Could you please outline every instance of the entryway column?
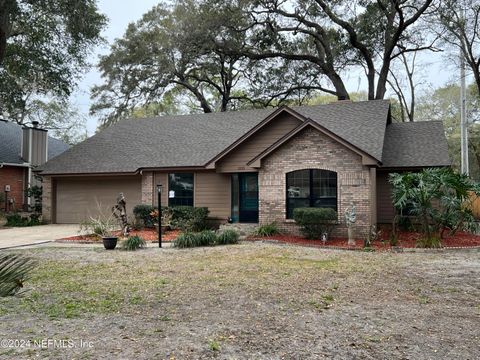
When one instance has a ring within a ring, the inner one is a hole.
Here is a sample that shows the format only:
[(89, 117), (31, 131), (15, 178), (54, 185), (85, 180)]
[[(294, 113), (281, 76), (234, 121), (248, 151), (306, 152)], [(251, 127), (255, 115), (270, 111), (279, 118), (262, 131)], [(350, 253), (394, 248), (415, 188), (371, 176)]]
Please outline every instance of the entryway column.
[(153, 179), (153, 172), (143, 172), (142, 175), (142, 181), (141, 186), (142, 196), (141, 201), (142, 199), (142, 204), (151, 205), (153, 205), (154, 188)]

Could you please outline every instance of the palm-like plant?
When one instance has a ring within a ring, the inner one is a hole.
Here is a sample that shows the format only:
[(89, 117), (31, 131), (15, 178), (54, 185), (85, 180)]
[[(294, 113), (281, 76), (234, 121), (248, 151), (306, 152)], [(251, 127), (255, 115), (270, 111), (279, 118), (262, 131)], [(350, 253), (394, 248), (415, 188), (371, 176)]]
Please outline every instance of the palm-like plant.
[(436, 231), (441, 237), (445, 229), (450, 229), (451, 235), (463, 227), (468, 227), (475, 223), (471, 209), (467, 204), (471, 193), (480, 194), (480, 185), (473, 182), (465, 175), (457, 173), (448, 167), (441, 169), (426, 169), (420, 172), (413, 173), (391, 174), (390, 179), (393, 188), (392, 195), (395, 207), (401, 210), (408, 209), (411, 214), (417, 218), (421, 225), (424, 236), (429, 240)]
[(30, 272), (35, 266), (35, 262), (30, 258), (15, 254), (0, 254), (0, 296), (3, 297), (16, 295), (23, 288), (23, 284), (27, 279)]

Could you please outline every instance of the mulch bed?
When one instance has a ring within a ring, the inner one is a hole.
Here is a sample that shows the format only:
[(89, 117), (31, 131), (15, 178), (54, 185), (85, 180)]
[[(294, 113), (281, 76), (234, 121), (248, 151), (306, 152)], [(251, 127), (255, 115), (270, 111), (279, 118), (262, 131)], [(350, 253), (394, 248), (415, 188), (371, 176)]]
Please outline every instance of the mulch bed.
[[(140, 230), (133, 230), (130, 232), (130, 236), (138, 236), (142, 237), (145, 241), (150, 242), (154, 242), (158, 241), (158, 232), (154, 229), (144, 229)], [(59, 241), (83, 243), (95, 243), (103, 241), (99, 236), (95, 235), (81, 235), (60, 239)], [(178, 230), (170, 230), (162, 233), (162, 242), (170, 242), (176, 239), (181, 231)], [(113, 234), (119, 236), (120, 236), (120, 231)]]
[[(265, 241), (276, 241), (295, 245), (321, 247), (329, 248), (348, 249), (354, 250), (363, 249), (364, 243), (363, 239), (356, 239), (356, 246), (348, 246), (348, 238), (330, 238), (325, 244), (320, 240), (312, 240), (306, 239), (300, 236), (286, 235), (274, 235), (276, 236), (265, 237), (251, 236), (246, 240), (256, 241), (260, 240)], [(480, 247), (480, 235), (463, 232), (457, 232), (454, 236), (446, 237), (441, 240), (442, 248), (455, 248)], [(397, 247), (404, 248), (416, 248), (416, 242), (420, 235), (418, 232), (400, 232), (399, 239)], [(371, 247), (378, 251), (388, 251), (392, 248), (388, 241), (389, 233), (384, 233), (379, 240), (375, 241)]]

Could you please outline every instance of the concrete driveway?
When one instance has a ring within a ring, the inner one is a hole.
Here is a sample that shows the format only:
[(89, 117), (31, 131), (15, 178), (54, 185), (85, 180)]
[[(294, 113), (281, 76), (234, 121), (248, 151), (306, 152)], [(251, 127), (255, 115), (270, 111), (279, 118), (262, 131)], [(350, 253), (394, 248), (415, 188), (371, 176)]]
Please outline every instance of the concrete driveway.
[(0, 249), (21, 246), (38, 244), (48, 242), (67, 237), (78, 235), (79, 225), (74, 224), (62, 225), (52, 224), (54, 225), (46, 225), (27, 227), (4, 229), (0, 229)]

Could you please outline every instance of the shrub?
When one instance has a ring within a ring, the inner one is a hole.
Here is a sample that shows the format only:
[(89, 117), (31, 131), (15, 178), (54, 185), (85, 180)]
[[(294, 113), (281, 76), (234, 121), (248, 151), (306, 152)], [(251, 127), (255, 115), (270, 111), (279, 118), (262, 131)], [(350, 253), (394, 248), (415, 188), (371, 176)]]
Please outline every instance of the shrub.
[(148, 228), (153, 228), (154, 226), (154, 220), (150, 215), (150, 213), (154, 211), (156, 208), (151, 205), (140, 204), (142, 205), (137, 205), (133, 208), (133, 212), (137, 224), (140, 223), (144, 226)]
[(234, 230), (229, 229), (222, 232), (222, 233), (217, 236), (217, 239), (216, 244), (219, 245), (235, 244), (238, 243), (239, 238), (239, 234), (238, 232)]
[(173, 243), (173, 246), (179, 248), (185, 248), (216, 245), (217, 238), (215, 232), (208, 230), (196, 233), (192, 232), (186, 232), (179, 235)]
[(263, 225), (259, 227), (255, 230), (254, 234), (258, 236), (270, 236), (278, 234), (280, 234), (280, 232), (276, 223), (275, 222), (271, 222), (273, 223)]
[(30, 272), (35, 266), (35, 262), (29, 258), (14, 254), (0, 254), (0, 297), (15, 295), (23, 286), (24, 281), (27, 279)]
[(416, 245), (417, 247), (422, 248), (440, 248), (441, 246), (441, 241), (439, 237), (437, 236), (432, 236), (428, 238), (426, 237), (422, 237), (417, 240)]
[(480, 185), (475, 183), (467, 175), (456, 173), (451, 168), (443, 169), (425, 169), (420, 172), (413, 173), (391, 174), (389, 179), (393, 189), (392, 193), (395, 206), (401, 211), (408, 209), (409, 213), (413, 215), (420, 224), (424, 239), (428, 239), (426, 243), (436, 243), (430, 239), (443, 236), (445, 229), (449, 229), (452, 236), (457, 230), (471, 228), (475, 222), (471, 207), (468, 203), (472, 193), (480, 196)]
[(188, 232), (196, 232), (204, 230), (207, 228), (207, 220), (209, 212), (208, 207), (196, 207), (196, 208), (188, 206), (177, 206), (169, 208), (169, 210), (171, 213), (171, 223), (172, 227)]
[(146, 247), (146, 243), (144, 239), (138, 236), (131, 236), (122, 243), (122, 248), (125, 250), (130, 251), (134, 251), (140, 248)]
[(301, 228), (302, 233), (309, 239), (320, 239), (325, 232), (328, 235), (331, 231), (337, 220), (337, 213), (331, 208), (306, 208), (296, 208), (293, 212), (293, 217), (296, 222)]
[(24, 227), (40, 225), (39, 214), (31, 214), (28, 216), (22, 216), (17, 213), (12, 214), (6, 215), (6, 219), (7, 221), (5, 225), (5, 226), (10, 227)]
[(41, 186), (33, 186), (28, 188), (25, 192), (27, 197), (31, 198), (33, 201), (32, 210), (38, 213), (42, 213), (42, 200), (43, 190)]

